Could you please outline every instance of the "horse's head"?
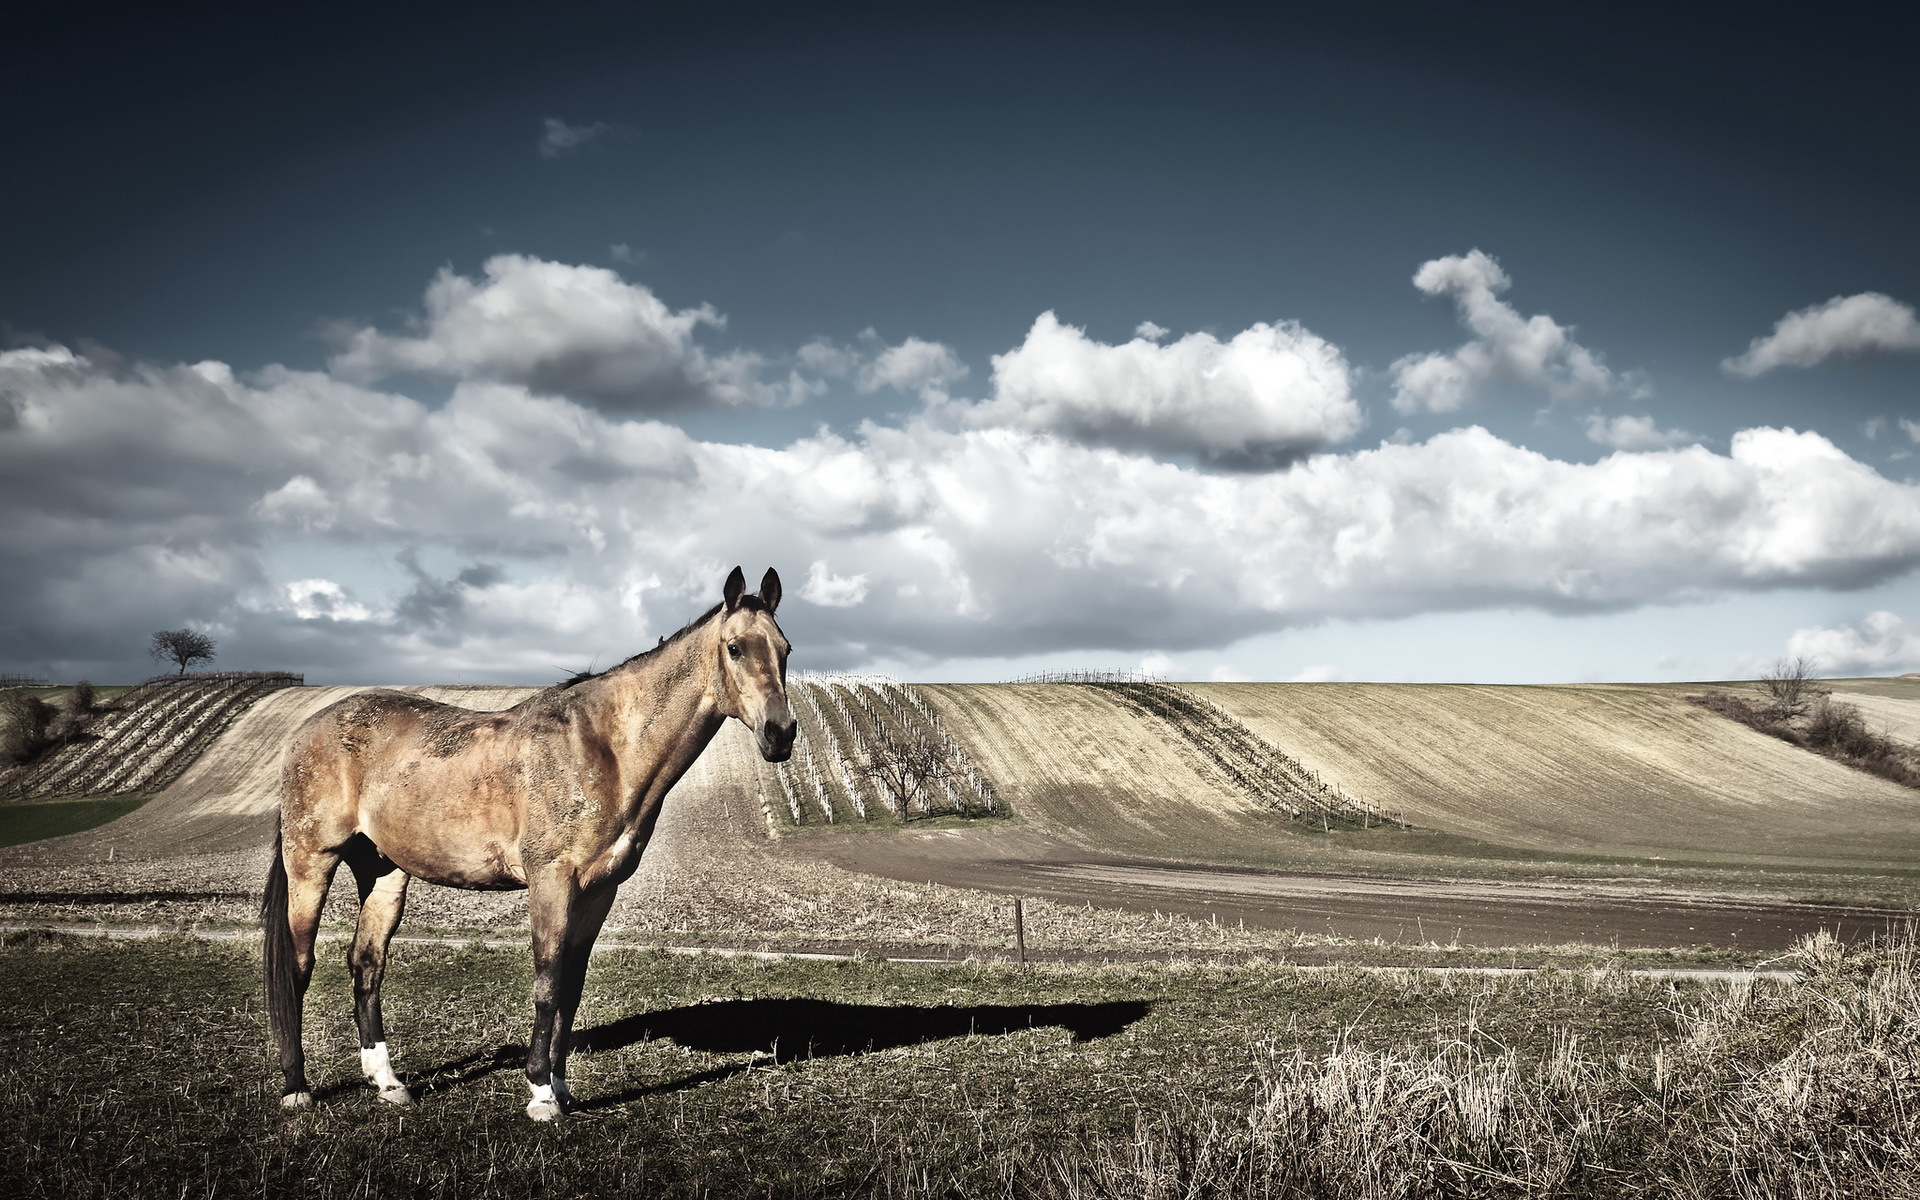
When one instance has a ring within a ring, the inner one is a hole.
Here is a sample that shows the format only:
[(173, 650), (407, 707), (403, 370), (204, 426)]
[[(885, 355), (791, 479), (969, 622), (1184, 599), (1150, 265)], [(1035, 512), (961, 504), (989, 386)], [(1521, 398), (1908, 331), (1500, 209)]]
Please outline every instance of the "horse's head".
[(720, 684), (717, 698), (722, 712), (741, 721), (754, 731), (758, 749), (766, 760), (779, 763), (790, 758), (797, 725), (786, 696), (786, 664), (791, 647), (774, 618), (783, 591), (776, 571), (768, 568), (757, 595), (745, 595), (745, 576), (737, 565), (726, 580), (723, 606), (718, 617), (717, 668)]

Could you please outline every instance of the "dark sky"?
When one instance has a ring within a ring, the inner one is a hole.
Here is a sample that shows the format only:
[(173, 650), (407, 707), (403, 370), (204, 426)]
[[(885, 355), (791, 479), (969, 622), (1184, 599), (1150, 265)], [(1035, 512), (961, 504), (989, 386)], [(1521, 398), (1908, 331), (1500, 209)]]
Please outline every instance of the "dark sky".
[[(1479, 4), (910, 6), (555, 4), (124, 5), (25, 2), (1, 15), (0, 333), (10, 345), (66, 344), (101, 361), (322, 369), (345, 329), (418, 329), (423, 290), (442, 268), (474, 279), (495, 254), (612, 268), (677, 310), (710, 303), (726, 320), (698, 333), (709, 349), (754, 354), (776, 374), (810, 340), (939, 341), (968, 368), (963, 394), (986, 395), (994, 366), (1047, 310), (1102, 344), (1127, 342), (1139, 322), (1226, 339), (1256, 322), (1297, 321), (1344, 353), (1366, 421), (1353, 444), (1425, 438), (1470, 423), (1561, 461), (1591, 463), (1610, 453), (1582, 422), (1641, 414), (1719, 449), (1755, 425), (1812, 429), (1891, 480), (1909, 474), (1897, 421), (1920, 414), (1913, 355), (1864, 356), (1739, 379), (1720, 367), (1792, 310), (1860, 292), (1919, 299), (1916, 10), (1864, 5)], [(1571, 406), (1495, 379), (1470, 411), (1393, 411), (1395, 362), (1461, 343), (1461, 312), (1409, 284), (1420, 264), (1476, 249), (1498, 258), (1518, 314), (1550, 314), (1613, 372), (1604, 396)], [(919, 404), (905, 393), (835, 386), (795, 408), (689, 408), (673, 423), (713, 443), (780, 447), (824, 424), (851, 438), (862, 420), (903, 421)], [(454, 383), (422, 374), (386, 385), (439, 406)], [(578, 130), (581, 142), (549, 157), (536, 149), (548, 119)], [(1789, 624), (1862, 615), (1821, 601)]]

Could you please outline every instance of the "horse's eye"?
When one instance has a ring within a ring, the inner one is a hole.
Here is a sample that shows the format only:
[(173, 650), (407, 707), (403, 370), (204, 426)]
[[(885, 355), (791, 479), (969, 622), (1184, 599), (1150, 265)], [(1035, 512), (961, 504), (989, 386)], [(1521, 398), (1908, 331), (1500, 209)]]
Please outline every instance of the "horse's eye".
[(742, 657), (742, 651), (740, 645), (736, 642), (728, 644), (728, 652), (731, 658), (737, 660)]

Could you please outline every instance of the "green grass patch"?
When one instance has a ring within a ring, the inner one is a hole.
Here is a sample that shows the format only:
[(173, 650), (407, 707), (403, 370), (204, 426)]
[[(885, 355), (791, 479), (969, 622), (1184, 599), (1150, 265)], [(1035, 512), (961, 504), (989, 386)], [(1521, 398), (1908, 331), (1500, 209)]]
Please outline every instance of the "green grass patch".
[[(621, 951), (595, 956), (570, 1075), (583, 1111), (554, 1128), (527, 1123), (521, 1059), (530, 1010), (526, 952), (464, 947), (399, 947), (387, 980), (387, 1015), (399, 1071), (421, 1100), (410, 1110), (380, 1106), (359, 1081), (347, 978), (331, 951), (316, 976), (306, 1029), (317, 1110), (283, 1115), (258, 997), (258, 958), (250, 947), (180, 939), (112, 945), (41, 933), (9, 936), (0, 947), (0, 1186), (14, 1196), (382, 1195), (917, 1196), (1403, 1196), (1828, 1194), (1834, 1183), (1889, 1196), (1915, 1180), (1912, 957), (1826, 952), (1808, 985), (1758, 985), (1750, 991), (1565, 972), (1515, 978), (1296, 971), (1272, 966), (1011, 967), (745, 961)], [(1815, 1043), (1821, 1055), (1775, 1102), (1769, 1072)]]
[(12, 803), (0, 805), (0, 846), (11, 846), (84, 831), (109, 823), (134, 811), (146, 803), (149, 796), (129, 796), (92, 797), (50, 802)]

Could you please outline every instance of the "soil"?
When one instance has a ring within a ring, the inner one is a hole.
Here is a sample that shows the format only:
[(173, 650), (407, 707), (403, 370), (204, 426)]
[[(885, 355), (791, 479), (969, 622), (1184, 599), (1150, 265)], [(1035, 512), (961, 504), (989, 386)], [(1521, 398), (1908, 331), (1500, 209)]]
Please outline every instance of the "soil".
[(922, 881), (1051, 899), (1056, 902), (1183, 914), (1204, 921), (1329, 934), (1356, 940), (1491, 947), (1583, 943), (1624, 948), (1714, 946), (1752, 950), (1784, 950), (1799, 938), (1825, 928), (1844, 938), (1860, 938), (1911, 924), (1917, 915), (1909, 911), (1763, 900), (1731, 894), (1661, 892), (1594, 885), (1417, 879), (1275, 871), (1201, 865), (1105, 854), (1042, 833), (953, 833), (814, 840), (807, 849), (841, 868), (906, 881)]

